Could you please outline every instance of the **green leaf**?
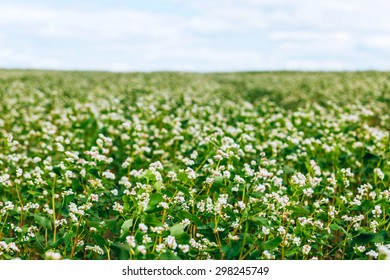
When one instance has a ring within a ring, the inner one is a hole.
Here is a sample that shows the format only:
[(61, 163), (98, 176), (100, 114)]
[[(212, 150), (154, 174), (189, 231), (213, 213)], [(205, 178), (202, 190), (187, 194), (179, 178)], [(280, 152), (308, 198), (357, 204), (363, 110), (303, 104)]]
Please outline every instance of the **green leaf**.
[(354, 242), (358, 244), (367, 244), (371, 242), (375, 234), (371, 233), (362, 233), (354, 239)]
[(177, 179), (182, 182), (187, 180), (186, 174), (184, 173), (180, 173), (177, 175)]
[(161, 194), (159, 193), (154, 193), (150, 198), (146, 211), (149, 212), (155, 210), (158, 206), (159, 203), (163, 201), (163, 198)]
[(54, 166), (52, 170), (56, 175), (61, 176), (61, 168), (58, 166), (55, 166), (55, 168)]
[(103, 248), (104, 248), (104, 247), (106, 243), (104, 238), (96, 234), (93, 237), (97, 245), (98, 245)]
[(217, 184), (221, 184), (219, 185), (223, 184), (223, 177), (217, 176), (219, 177), (214, 177), (214, 183)]
[(188, 244), (190, 242), (191, 236), (189, 234), (185, 233), (183, 233), (183, 234), (176, 238), (177, 242), (180, 244)]
[(162, 191), (161, 190), (162, 185), (162, 181), (157, 181), (154, 185), (154, 189), (158, 192)]
[(62, 244), (64, 243), (64, 239), (65, 238), (61, 237), (59, 238), (58, 238), (56, 242), (51, 244), (49, 244), (51, 248), (56, 248)]
[(289, 207), (285, 207), (288, 209), (293, 211), (295, 215), (296, 214), (301, 214), (306, 215), (310, 214), (310, 211), (307, 209), (303, 207), (287, 206)]
[(265, 245), (264, 245), (267, 250), (271, 250), (274, 249), (279, 246), (282, 242), (283, 241), (281, 237), (277, 237), (273, 239), (266, 242)]
[(72, 244), (72, 238), (76, 236), (77, 235), (73, 232), (69, 233), (65, 233), (63, 238), (66, 246), (70, 246), (68, 245)]
[(160, 260), (181, 260), (181, 258), (169, 252), (165, 252), (167, 253), (163, 253), (160, 257)]
[(363, 245), (366, 244), (373, 242), (374, 243), (381, 243), (387, 240), (389, 236), (386, 230), (384, 230), (377, 233), (363, 232), (361, 233), (353, 240), (354, 242), (355, 243)]
[(389, 237), (388, 232), (385, 230), (383, 230), (375, 234), (374, 239), (373, 237), (373, 242), (376, 243), (381, 243), (386, 241)]
[(72, 202), (75, 196), (73, 195), (68, 195), (70, 196), (66, 196), (62, 199), (64, 200), (64, 205), (68, 205), (71, 201)]
[(122, 232), (123, 230), (123, 235), (128, 235), (130, 231), (130, 227), (134, 226), (133, 225), (133, 219), (129, 219), (125, 221), (124, 222), (121, 227)]
[(226, 255), (228, 259), (231, 259), (239, 255), (240, 253), (242, 242), (241, 240), (234, 242), (230, 247), (227, 252), (227, 255)]
[(95, 177), (99, 177), (99, 170), (96, 168), (92, 168), (88, 170), (88, 174), (94, 175)]
[(287, 165), (286, 164), (283, 168), (284, 173), (287, 174), (293, 174), (295, 170), (293, 170), (295, 169)]
[(332, 229), (334, 231), (336, 231), (340, 229), (340, 226), (336, 224), (332, 224), (329, 226), (331, 230)]
[(34, 218), (35, 222), (46, 229), (52, 230), (52, 227), (51, 220), (47, 218), (37, 214), (34, 214)]
[(147, 170), (138, 178), (144, 178), (148, 180), (155, 180), (155, 176), (151, 170)]
[(144, 219), (144, 223), (148, 226), (162, 226), (162, 224), (161, 220), (157, 219), (155, 216), (151, 215), (146, 215)]
[(226, 244), (222, 246), (220, 251), (224, 253), (228, 253), (230, 251), (231, 247), (230, 245)]
[(296, 254), (299, 248), (297, 247), (294, 248), (290, 250), (286, 253), (286, 257), (291, 257)]
[(249, 219), (254, 222), (258, 222), (265, 226), (266, 226), (270, 225), (268, 224), (268, 220), (262, 217), (256, 216), (252, 217)]
[(302, 225), (301, 227), (300, 223), (298, 223), (295, 228), (294, 230), (294, 234), (299, 236), (302, 232)]
[(170, 231), (171, 235), (176, 236), (174, 237), (178, 237), (181, 236), (184, 232), (184, 230), (182, 224), (176, 224), (171, 227), (170, 226)]
[(175, 189), (176, 188), (180, 191), (189, 196), (191, 196), (190, 191), (189, 193), (189, 188), (181, 185), (175, 185)]
[(197, 226), (202, 226), (203, 224), (203, 223), (196, 215), (192, 214), (187, 211), (183, 210), (178, 210), (176, 213), (177, 217), (181, 218), (179, 219), (184, 219), (186, 218), (190, 220), (191, 222)]

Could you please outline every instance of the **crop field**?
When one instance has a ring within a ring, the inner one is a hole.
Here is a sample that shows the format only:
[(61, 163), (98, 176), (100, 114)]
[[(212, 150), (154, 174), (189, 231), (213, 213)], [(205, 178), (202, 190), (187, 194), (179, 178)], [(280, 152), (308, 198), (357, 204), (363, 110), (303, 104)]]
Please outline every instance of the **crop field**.
[(0, 259), (148, 259), (187, 259), (192, 260), (221, 259), (290, 259), (299, 260), (390, 259), (390, 72), (328, 73), (279, 72), (251, 73), (121, 73), (0, 70)]

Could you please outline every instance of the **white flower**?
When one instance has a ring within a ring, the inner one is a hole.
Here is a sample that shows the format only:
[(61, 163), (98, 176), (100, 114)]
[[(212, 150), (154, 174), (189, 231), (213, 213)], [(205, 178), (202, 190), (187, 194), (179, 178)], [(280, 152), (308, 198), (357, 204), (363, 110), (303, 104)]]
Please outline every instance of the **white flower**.
[(142, 242), (142, 244), (147, 244), (152, 242), (152, 240), (146, 233), (143, 237)]
[(274, 185), (278, 187), (282, 187), (283, 181), (283, 180), (284, 179), (280, 178), (275, 177), (274, 181)]
[(379, 218), (382, 212), (381, 208), (378, 204), (377, 206), (375, 206), (374, 210), (371, 211), (374, 216), (374, 217)]
[(174, 182), (176, 180), (177, 176), (177, 174), (173, 171), (169, 171), (167, 175), (167, 177), (173, 180)]
[(366, 247), (364, 246), (358, 246), (356, 249), (360, 252), (364, 252), (366, 249)]
[(117, 202), (115, 202), (113, 206), (113, 210), (117, 211), (121, 213), (123, 212), (124, 207), (120, 204)]
[(182, 161), (185, 165), (190, 166), (194, 165), (195, 162), (192, 160), (188, 158), (184, 158), (183, 160), (182, 158)]
[(128, 236), (127, 235), (126, 240), (130, 247), (134, 248), (136, 245), (135, 241), (135, 237), (133, 236)]
[(245, 180), (238, 175), (235, 175), (234, 180), (234, 182), (241, 184), (245, 183)]
[(311, 249), (311, 246), (309, 245), (305, 245), (302, 247), (302, 251), (304, 255), (308, 255)]
[(304, 189), (303, 191), (304, 195), (309, 196), (307, 197), (311, 197), (314, 192), (312, 188), (307, 188), (309, 189)]
[(104, 253), (103, 249), (100, 246), (96, 245), (92, 246), (88, 245), (84, 248), (87, 250), (93, 251), (94, 252), (100, 255), (103, 255)]
[(198, 152), (195, 150), (191, 153), (190, 158), (192, 159), (196, 159), (198, 156)]
[(177, 245), (176, 241), (174, 236), (169, 235), (169, 237), (168, 235), (165, 239), (165, 243), (168, 247), (172, 249), (176, 249)]
[(139, 225), (139, 229), (144, 232), (147, 232), (148, 230), (148, 228), (145, 224), (141, 223)]
[(102, 176), (108, 179), (110, 179), (114, 180), (115, 178), (115, 174), (114, 174), (109, 170), (108, 170), (104, 172), (103, 171)]
[(162, 253), (166, 252), (165, 247), (165, 245), (164, 244), (160, 244), (156, 246), (156, 250), (157, 252)]
[(190, 247), (190, 246), (186, 244), (186, 245), (179, 244), (178, 246), (182, 251), (183, 253), (187, 253), (189, 251)]
[(155, 161), (157, 162), (154, 162), (149, 165), (149, 169), (153, 171), (158, 170), (162, 170), (163, 168), (163, 166), (161, 162), (159, 161)]
[(240, 202), (237, 202), (238, 207), (242, 210), (244, 210), (246, 206), (244, 202), (242, 201), (238, 201)]
[(137, 250), (143, 255), (145, 255), (147, 253), (146, 248), (144, 245), (141, 245), (137, 247)]
[(180, 223), (182, 224), (183, 228), (184, 228), (191, 224), (191, 221), (190, 220), (186, 218), (187, 219), (182, 220)]
[(241, 238), (237, 235), (233, 235), (230, 233), (229, 232), (228, 237), (231, 241), (232, 240), (236, 241), (240, 239)]
[(267, 259), (269, 260), (273, 258), (272, 254), (271, 254), (266, 250), (264, 251), (263, 251), (262, 255)]
[(186, 172), (188, 179), (196, 179), (197, 177), (197, 175), (194, 170), (189, 167), (188, 167), (185, 172)]
[(214, 180), (214, 178), (212, 178), (208, 177), (208, 179), (207, 177), (205, 183), (209, 185), (213, 184)]
[(45, 255), (46, 259), (53, 260), (60, 260), (62, 257), (60, 253), (52, 251), (53, 250), (50, 250), (46, 252)]
[(306, 183), (306, 177), (301, 173), (296, 173), (298, 174), (294, 175), (291, 177), (292, 183), (301, 187), (303, 187)]
[(334, 206), (329, 206), (329, 208), (328, 215), (333, 218), (335, 217), (335, 216), (338, 212), (338, 210), (337, 212)]
[(286, 231), (281, 225), (277, 230), (280, 235), (284, 235), (286, 232)]
[(373, 251), (375, 250), (371, 250), (365, 254), (374, 258), (377, 258), (379, 254), (378, 253), (378, 252)]
[(56, 146), (58, 151), (61, 152), (65, 151), (64, 150), (64, 148), (62, 144), (60, 143), (55, 143)]
[(163, 208), (164, 209), (168, 209), (169, 207), (168, 203), (164, 202), (161, 202), (157, 205)]
[(18, 177), (22, 176), (23, 170), (19, 168), (18, 168), (16, 172), (16, 176)]
[(376, 168), (374, 170), (374, 174), (381, 180), (385, 179), (384, 178), (384, 173), (380, 170), (382, 169)]
[[(386, 260), (390, 260), (390, 248), (387, 247), (387, 246), (382, 245), (378, 247), (378, 250), (381, 255), (384, 255)], [(388, 245), (389, 247), (390, 247), (390, 245)]]
[(257, 192), (264, 192), (266, 189), (265, 185), (261, 184), (259, 185), (255, 188), (256, 193)]

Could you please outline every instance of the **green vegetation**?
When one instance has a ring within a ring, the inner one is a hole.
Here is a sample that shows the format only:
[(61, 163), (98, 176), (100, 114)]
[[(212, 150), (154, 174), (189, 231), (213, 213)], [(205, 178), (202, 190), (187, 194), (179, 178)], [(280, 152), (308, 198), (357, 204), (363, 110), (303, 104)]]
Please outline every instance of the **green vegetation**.
[(390, 73), (367, 72), (349, 73), (313, 73), (289, 72), (192, 74), (188, 73), (116, 73), (27, 71), (11, 71), (1, 70), (0, 79), (0, 259), (313, 259), (390, 259)]

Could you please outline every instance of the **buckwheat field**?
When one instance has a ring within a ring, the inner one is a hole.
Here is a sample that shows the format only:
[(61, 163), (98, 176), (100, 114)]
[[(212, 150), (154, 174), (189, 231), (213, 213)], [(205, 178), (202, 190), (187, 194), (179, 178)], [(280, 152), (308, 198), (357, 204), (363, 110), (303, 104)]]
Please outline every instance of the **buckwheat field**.
[(374, 72), (342, 73), (236, 73), (228, 74), (134, 73), (124, 74), (77, 72), (11, 71), (2, 70), (0, 78), (0, 259), (219, 259), (389, 259), (390, 252), (390, 74)]

